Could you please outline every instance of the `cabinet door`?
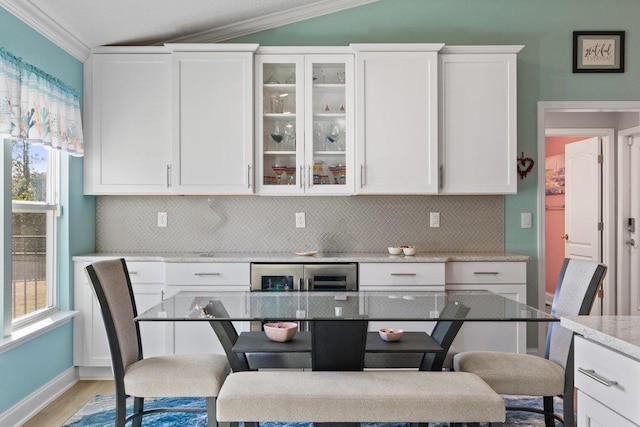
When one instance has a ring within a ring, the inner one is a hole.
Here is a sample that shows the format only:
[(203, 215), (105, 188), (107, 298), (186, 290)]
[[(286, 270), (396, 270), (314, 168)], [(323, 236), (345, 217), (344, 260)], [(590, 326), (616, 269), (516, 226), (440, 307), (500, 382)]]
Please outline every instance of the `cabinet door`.
[(167, 53), (94, 54), (87, 63), (87, 76), (91, 82), (87, 89), (90, 100), (88, 104), (91, 111), (84, 111), (88, 119), (89, 142), (86, 147), (85, 158), (85, 194), (155, 194), (168, 192), (168, 167), (171, 155), (171, 55)]
[[(250, 291), (250, 264), (246, 263), (167, 263), (167, 298), (181, 291), (209, 292), (228, 291)], [(173, 345), (174, 354), (181, 354), (203, 352), (225, 354), (221, 344), (208, 322), (174, 322), (168, 334)], [(233, 322), (238, 333), (250, 330), (249, 322)]]
[(589, 396), (578, 389), (577, 398), (577, 427), (606, 427), (610, 426), (623, 427), (637, 427), (637, 425), (628, 420)]
[(256, 59), (255, 85), (257, 98), (256, 105), (256, 130), (257, 168), (256, 174), (257, 192), (262, 195), (304, 194), (306, 171), (304, 163), (305, 135), (304, 106), (304, 55), (263, 55), (257, 54)]
[(356, 52), (356, 103), (357, 155), (356, 192), (362, 194), (437, 194), (437, 52)]
[(173, 60), (174, 73), (175, 141), (173, 156), (171, 187), (176, 194), (251, 194), (253, 190), (252, 168), (253, 124), (253, 52), (175, 52)]
[[(359, 263), (359, 291), (419, 291), (444, 292), (445, 268), (444, 263), (409, 263), (392, 262), (388, 263)], [(369, 331), (376, 331), (382, 328), (395, 328), (407, 331), (424, 331), (430, 333), (436, 322), (382, 321), (373, 321), (368, 324)], [(425, 308), (431, 311), (441, 310), (443, 306), (437, 306), (437, 302), (435, 307)]]
[(74, 365), (82, 367), (111, 367), (111, 360), (109, 348), (100, 308), (84, 269), (88, 262), (78, 261), (74, 263), (74, 309), (80, 313), (74, 318)]
[(312, 194), (352, 194), (354, 190), (354, 133), (353, 64), (353, 57), (349, 55), (334, 56), (322, 55), (305, 56), (305, 87), (306, 117), (305, 139), (306, 143), (305, 154), (305, 162), (307, 170), (306, 192)]
[(440, 147), (442, 171), (441, 194), (508, 194), (517, 192), (516, 73), (516, 54), (485, 54), (453, 53), (440, 55), (440, 113)]
[[(111, 367), (111, 357), (100, 307), (84, 269), (91, 262), (77, 261), (74, 265), (74, 308), (79, 311), (79, 315), (74, 319), (74, 364), (83, 367)], [(140, 314), (163, 299), (164, 281), (165, 274), (164, 263), (158, 262), (128, 262), (127, 266), (130, 274), (137, 309)], [(167, 354), (169, 347), (166, 342), (167, 334), (166, 330), (167, 326), (164, 322), (141, 322), (140, 326), (144, 357)]]
[[(492, 292), (521, 303), (526, 304), (526, 263), (522, 262), (451, 262), (446, 264), (446, 290), (484, 290)], [(526, 322), (465, 322), (452, 344), (460, 351), (486, 350), (491, 351), (502, 351), (526, 353)]]

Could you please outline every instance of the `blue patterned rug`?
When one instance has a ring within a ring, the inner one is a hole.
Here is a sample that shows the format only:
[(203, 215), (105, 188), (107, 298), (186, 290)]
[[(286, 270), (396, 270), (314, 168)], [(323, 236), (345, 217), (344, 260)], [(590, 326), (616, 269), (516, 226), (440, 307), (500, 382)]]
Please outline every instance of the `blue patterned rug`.
[[(65, 423), (63, 427), (114, 427), (115, 406), (114, 395), (97, 395), (76, 414)], [(143, 427), (172, 427), (179, 426), (202, 427), (207, 427), (206, 414), (202, 413), (191, 414), (187, 413), (161, 413), (145, 416), (142, 423)], [(180, 406), (205, 407), (205, 400), (201, 398), (163, 398), (161, 399), (145, 399), (145, 408)], [(507, 420), (503, 427), (522, 426), (535, 427), (544, 425), (544, 421), (540, 415), (523, 412), (509, 411), (507, 415)], [(514, 405), (540, 407), (541, 399), (505, 397), (508, 406)], [(311, 424), (303, 423), (261, 423), (259, 427), (311, 427)], [(406, 427), (406, 424), (362, 424), (368, 427)], [(556, 412), (562, 413), (562, 405), (561, 400), (556, 400)], [(430, 424), (434, 427), (441, 427), (445, 424)], [(127, 411), (131, 413), (131, 405)], [(563, 425), (557, 421), (558, 426)]]

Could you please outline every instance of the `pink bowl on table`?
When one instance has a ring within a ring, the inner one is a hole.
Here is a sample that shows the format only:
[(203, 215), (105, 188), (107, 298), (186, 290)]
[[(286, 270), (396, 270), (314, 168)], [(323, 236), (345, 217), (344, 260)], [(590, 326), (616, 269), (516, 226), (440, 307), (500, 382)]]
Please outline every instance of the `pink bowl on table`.
[(398, 341), (402, 338), (403, 334), (403, 330), (399, 329), (387, 328), (382, 328), (379, 330), (379, 334), (382, 340), (390, 342), (397, 341)]
[(267, 323), (263, 325), (264, 330), (266, 335), (270, 340), (278, 342), (285, 342), (290, 340), (294, 337), (297, 332), (298, 327), (297, 323), (293, 322), (280, 322), (276, 323)]

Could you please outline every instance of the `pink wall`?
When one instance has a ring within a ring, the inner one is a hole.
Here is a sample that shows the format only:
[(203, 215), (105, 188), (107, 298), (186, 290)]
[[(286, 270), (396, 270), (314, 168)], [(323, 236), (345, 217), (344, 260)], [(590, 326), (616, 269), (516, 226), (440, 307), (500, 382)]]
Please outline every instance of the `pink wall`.
[[(551, 294), (555, 292), (556, 285), (564, 257), (564, 249), (565, 241), (561, 238), (565, 233), (564, 229), (565, 213), (564, 209), (545, 209), (545, 249), (546, 271), (546, 292)], [(564, 145), (587, 138), (583, 136), (572, 136), (570, 137), (547, 137), (545, 145), (546, 149), (545, 156), (548, 157), (560, 154), (564, 154)], [(545, 195), (545, 205), (548, 207), (563, 206), (565, 202), (565, 194)]]

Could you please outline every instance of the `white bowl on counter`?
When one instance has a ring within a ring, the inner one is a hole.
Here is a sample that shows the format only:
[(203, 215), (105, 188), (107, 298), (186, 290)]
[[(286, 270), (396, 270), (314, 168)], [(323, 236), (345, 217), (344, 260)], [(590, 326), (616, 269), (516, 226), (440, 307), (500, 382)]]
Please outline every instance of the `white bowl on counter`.
[(416, 250), (415, 246), (410, 246), (406, 247), (403, 247), (402, 250), (405, 256), (412, 256), (416, 254)]

